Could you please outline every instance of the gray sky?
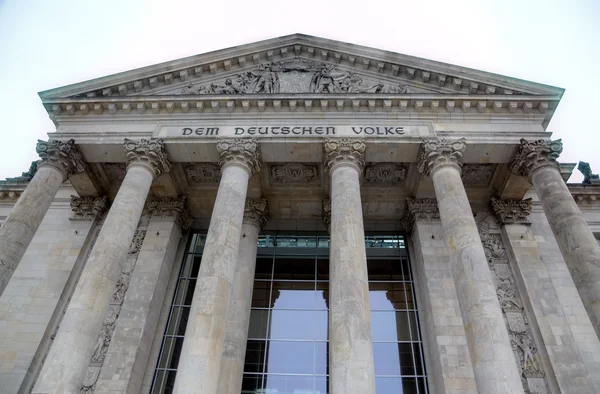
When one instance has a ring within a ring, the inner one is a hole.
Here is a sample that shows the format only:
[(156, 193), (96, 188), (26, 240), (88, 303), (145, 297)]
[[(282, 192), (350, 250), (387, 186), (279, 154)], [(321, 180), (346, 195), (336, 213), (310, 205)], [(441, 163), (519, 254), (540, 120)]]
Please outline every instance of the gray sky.
[[(554, 132), (553, 138), (563, 138), (564, 148), (560, 162), (589, 161), (594, 172), (600, 172), (599, 132), (595, 116), (594, 91), (600, 91), (600, 77), (596, 74), (600, 60), (600, 2), (591, 0), (557, 1), (553, 0), (453, 1), (323, 1), (196, 1), (106, 0), (102, 1), (64, 0), (0, 0), (0, 134), (0, 179), (19, 175), (36, 159), (35, 144), (37, 139), (45, 139), (54, 129), (37, 96), (37, 92), (110, 74), (209, 51), (294, 33), (303, 33), (402, 53), (469, 67), (565, 88), (566, 92), (548, 129)], [(577, 182), (583, 178), (576, 170), (570, 181)]]

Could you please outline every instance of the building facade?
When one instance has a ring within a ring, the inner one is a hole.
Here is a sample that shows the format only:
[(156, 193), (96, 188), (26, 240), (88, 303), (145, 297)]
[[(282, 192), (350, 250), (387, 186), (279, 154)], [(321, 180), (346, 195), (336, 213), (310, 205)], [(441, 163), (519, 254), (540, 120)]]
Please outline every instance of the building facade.
[(40, 93), (43, 104), (57, 129), (36, 146), (40, 159), (23, 175), (0, 182), (0, 387), (7, 393), (396, 394), (401, 393), (600, 393), (600, 250), (595, 235), (600, 236), (600, 184), (585, 162), (579, 165), (586, 178), (582, 184), (565, 183), (576, 165), (557, 162), (563, 146), (545, 130), (562, 96), (563, 89), (384, 51), (303, 35), (291, 35), (130, 71)]

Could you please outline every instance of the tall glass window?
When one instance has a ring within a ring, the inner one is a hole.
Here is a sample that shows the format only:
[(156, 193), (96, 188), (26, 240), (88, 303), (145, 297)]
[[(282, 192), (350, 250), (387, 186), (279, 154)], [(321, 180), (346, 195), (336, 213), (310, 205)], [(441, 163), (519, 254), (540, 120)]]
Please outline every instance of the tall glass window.
[[(318, 235), (291, 234), (261, 234), (258, 243), (257, 261), (243, 380), (242, 394), (328, 394), (328, 332), (329, 238), (326, 234)], [(365, 238), (368, 268), (377, 394), (428, 394), (422, 346), (413, 286), (413, 281), (403, 235), (370, 235)], [(181, 268), (151, 392), (171, 394), (205, 239), (204, 234), (194, 234), (191, 239)]]

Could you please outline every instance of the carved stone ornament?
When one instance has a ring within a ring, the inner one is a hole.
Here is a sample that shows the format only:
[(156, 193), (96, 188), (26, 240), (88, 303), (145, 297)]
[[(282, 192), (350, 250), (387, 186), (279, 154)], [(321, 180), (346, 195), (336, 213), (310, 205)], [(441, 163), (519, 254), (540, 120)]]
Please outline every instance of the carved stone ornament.
[(579, 161), (577, 168), (582, 174), (584, 177), (582, 184), (600, 184), (600, 175), (596, 174), (595, 175), (592, 171), (589, 163), (581, 161)]
[(186, 205), (186, 196), (175, 198), (167, 197), (157, 200), (152, 200), (147, 203), (147, 206), (150, 217), (154, 219), (161, 219), (174, 218), (175, 220), (180, 226), (182, 230), (186, 230), (191, 226), (193, 219)]
[(271, 178), (274, 183), (290, 184), (293, 183), (297, 184), (300, 183), (310, 183), (316, 179), (317, 179), (318, 171), (317, 166), (313, 165), (308, 165), (300, 163), (287, 163), (282, 165), (273, 165), (271, 168)]
[(349, 165), (353, 166), (361, 173), (365, 163), (364, 156), (365, 158), (366, 146), (364, 140), (360, 139), (338, 138), (340, 139), (326, 139), (324, 143), (324, 155), (325, 161), (324, 163), (326, 171), (332, 172), (335, 167), (339, 165)]
[(520, 200), (516, 200), (512, 199), (502, 200), (491, 197), (491, 206), (495, 215), (502, 224), (530, 224), (529, 216), (532, 210), (532, 200), (531, 198)]
[(219, 183), (221, 178), (221, 167), (217, 164), (206, 162), (208, 163), (195, 163), (187, 165), (184, 168), (187, 176), (190, 183)]
[(52, 166), (63, 172), (65, 179), (68, 179), (71, 175), (86, 171), (86, 164), (82, 155), (79, 149), (75, 144), (74, 140), (72, 139), (64, 143), (56, 140), (47, 142), (46, 141), (38, 140), (36, 150), (42, 161), (38, 165), (38, 167), (46, 165)]
[(268, 210), (267, 201), (265, 198), (256, 200), (250, 198), (246, 198), (244, 210), (244, 222), (252, 223), (262, 229), (266, 224), (268, 220)]
[(403, 224), (408, 233), (411, 233), (414, 228), (414, 226), (417, 222), (430, 223), (439, 222), (440, 218), (437, 200), (427, 198), (419, 199), (415, 199), (408, 197), (410, 198), (406, 198), (407, 204), (407, 212), (403, 220)]
[(253, 70), (239, 73), (220, 83), (210, 83), (210, 85), (195, 85), (191, 84), (183, 88), (179, 93), (184, 95), (221, 94), (231, 95), (240, 94), (304, 93), (333, 93), (337, 94), (352, 93), (377, 93), (400, 94), (415, 93), (406, 84), (390, 85), (385, 85), (381, 83), (366, 84), (358, 74), (349, 71), (341, 70), (333, 65), (321, 62), (299, 58), (293, 58), (260, 65)]
[(366, 166), (365, 171), (365, 183), (371, 185), (394, 185), (398, 184), (405, 179), (407, 170), (405, 165), (396, 163), (373, 163)]
[(94, 220), (100, 218), (108, 206), (108, 200), (106, 196), (100, 197), (83, 197), (71, 196), (71, 209), (73, 213), (73, 220)]
[(509, 166), (512, 173), (528, 177), (535, 171), (540, 168), (547, 166), (554, 166), (559, 169), (557, 159), (562, 152), (563, 148), (561, 139), (553, 141), (538, 140), (531, 142), (521, 138), (520, 143), (517, 147)]
[(449, 165), (461, 169), (463, 165), (462, 161), (464, 152), (466, 148), (466, 138), (452, 141), (441, 139), (423, 139), (420, 150), (418, 168), (419, 172), (429, 176), (436, 169), (440, 167)]
[(252, 174), (259, 172), (261, 168), (260, 151), (257, 138), (235, 138), (231, 139), (220, 139), (217, 143), (217, 150), (220, 156), (220, 164), (222, 168), (227, 165), (232, 164), (237, 164), (247, 169)]
[(129, 139), (125, 139), (124, 148), (126, 152), (128, 166), (135, 164), (141, 164), (146, 166), (154, 173), (156, 177), (169, 171), (171, 167), (164, 144), (162, 139), (153, 139), (142, 139), (139, 141), (134, 141)]
[(322, 201), (322, 218), (324, 226), (329, 230), (330, 229), (331, 221), (331, 200), (327, 199), (326, 199)]
[(461, 177), (464, 185), (474, 185), (487, 186), (491, 180), (494, 170), (494, 164), (464, 164), (462, 168), (462, 172)]

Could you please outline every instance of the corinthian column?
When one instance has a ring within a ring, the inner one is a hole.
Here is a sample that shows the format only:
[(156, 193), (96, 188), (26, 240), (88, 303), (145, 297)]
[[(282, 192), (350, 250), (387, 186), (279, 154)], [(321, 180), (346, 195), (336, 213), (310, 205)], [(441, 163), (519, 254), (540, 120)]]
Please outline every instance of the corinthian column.
[(126, 139), (124, 146), (128, 162), (127, 173), (107, 216), (80, 278), (55, 339), (34, 389), (32, 393), (75, 393), (79, 392), (89, 362), (100, 334), (103, 320), (107, 315), (112, 294), (121, 271), (120, 266), (127, 253), (144, 206), (153, 179), (163, 173), (169, 171), (170, 166), (162, 140), (143, 140), (137, 142)]
[(241, 233), (248, 182), (252, 174), (260, 170), (259, 149), (256, 139), (229, 139), (218, 141), (217, 148), (221, 159), (222, 175), (210, 223), (194, 293), (179, 364), (174, 392), (182, 394), (217, 394), (220, 366), (222, 358), (227, 317), (235, 272)]
[(517, 148), (510, 166), (512, 172), (528, 177), (534, 187), (565, 261), (598, 336), (600, 337), (600, 247), (567, 187), (560, 173), (558, 164), (556, 160), (562, 151), (562, 140), (550, 141), (539, 140), (531, 142), (521, 139), (521, 143)]
[(466, 141), (462, 139), (456, 141), (434, 140), (424, 140), (420, 151), (419, 171), (432, 178), (438, 203), (440, 216), (449, 252), (453, 275), (478, 391), (485, 394), (500, 393), (524, 393), (499, 303), (496, 295), (496, 291), (478, 231), (461, 178), (462, 156), (466, 146)]
[(331, 139), (325, 141), (324, 147), (325, 167), (331, 177), (330, 260), (329, 347), (329, 392), (334, 394), (349, 393), (375, 394), (374, 362), (372, 343), (368, 280), (360, 188), (360, 175), (364, 166), (364, 156), (366, 148), (364, 141), (353, 139)]
[(258, 236), (261, 229), (267, 222), (267, 203), (266, 199), (255, 200), (247, 198), (245, 206), (242, 229), (232, 293), (227, 320), (225, 335), (223, 355), (221, 362), (217, 394), (239, 394), (242, 389), (242, 381), (251, 308), (257, 249)]
[(2, 294), (38, 228), (58, 190), (62, 183), (75, 173), (85, 171), (86, 167), (83, 157), (72, 139), (65, 143), (58, 141), (47, 142), (38, 140), (36, 150), (42, 160), (38, 165), (37, 171), (20, 197), (7, 219), (0, 229), (0, 295)]

